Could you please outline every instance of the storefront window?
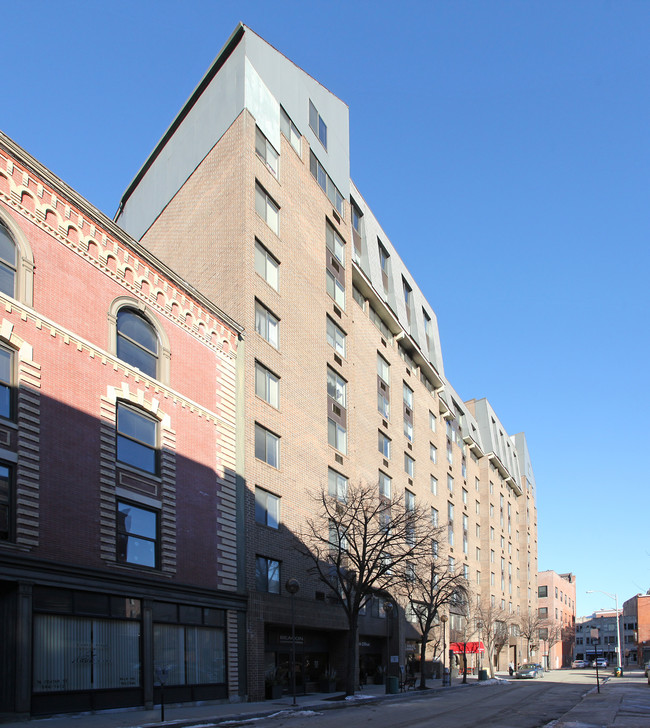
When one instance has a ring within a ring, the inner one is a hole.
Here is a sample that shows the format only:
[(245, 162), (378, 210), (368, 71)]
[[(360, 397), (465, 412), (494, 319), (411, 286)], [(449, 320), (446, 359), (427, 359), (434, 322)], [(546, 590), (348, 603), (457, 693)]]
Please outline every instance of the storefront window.
[(78, 690), (140, 687), (141, 683), (140, 658), (140, 626), (138, 622), (36, 614), (34, 618), (34, 653), (33, 686), (34, 692), (57, 692)]
[(165, 675), (165, 685), (190, 685), (224, 683), (226, 679), (225, 670), (225, 639), (223, 630), (206, 627), (155, 624), (154, 629), (154, 665), (157, 675)]

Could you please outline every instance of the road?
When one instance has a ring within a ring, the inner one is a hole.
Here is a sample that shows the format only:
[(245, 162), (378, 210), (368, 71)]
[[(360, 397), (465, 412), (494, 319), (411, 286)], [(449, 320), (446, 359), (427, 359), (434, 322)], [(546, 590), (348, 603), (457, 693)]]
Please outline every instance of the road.
[[(283, 728), (341, 728), (342, 722), (353, 728), (360, 728), (366, 725), (373, 728), (430, 728), (434, 723), (436, 728), (537, 728), (561, 716), (575, 705), (587, 691), (596, 687), (594, 670), (548, 672), (543, 679), (503, 681), (499, 683), (476, 683), (455, 687), (445, 691), (397, 698), (370, 705), (359, 703), (341, 710), (328, 710), (302, 715), (281, 711), (275, 716), (254, 721), (256, 727)], [(228, 725), (246, 725), (244, 721)]]

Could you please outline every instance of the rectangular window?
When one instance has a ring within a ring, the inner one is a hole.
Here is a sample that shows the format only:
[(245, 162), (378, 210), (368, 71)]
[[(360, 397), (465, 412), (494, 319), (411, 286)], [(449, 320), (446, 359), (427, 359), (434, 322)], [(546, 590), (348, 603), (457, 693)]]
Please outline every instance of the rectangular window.
[(309, 103), (309, 124), (312, 130), (316, 135), (323, 146), (327, 151), (327, 127), (323, 119), (320, 115), (310, 98)]
[(328, 343), (337, 353), (343, 357), (346, 357), (346, 335), (328, 315), (327, 319), (326, 334)]
[(433, 540), (432, 543), (432, 554), (434, 559), (438, 558), (439, 552), (439, 543), (437, 540)]
[(422, 309), (423, 314), (426, 345), (426, 350), (428, 355), (430, 356), (433, 349), (433, 334), (432, 321), (426, 310)]
[(273, 289), (278, 290), (279, 276), (279, 263), (259, 241), (255, 239), (255, 270)]
[(414, 473), (415, 461), (409, 455), (405, 453), (404, 456), (404, 469), (407, 474), (412, 478), (414, 477)]
[(433, 464), (437, 463), (437, 449), (434, 445), (430, 443), (430, 459)]
[(279, 378), (259, 362), (255, 361), (255, 394), (275, 408), (279, 408)]
[(477, 515), (480, 515), (480, 501), (476, 500), (478, 501), (475, 501), (475, 511)]
[(257, 333), (276, 349), (279, 349), (279, 319), (268, 309), (257, 300), (255, 303), (255, 329)]
[(382, 431), (378, 431), (378, 450), (386, 459), (390, 459), (391, 455), (391, 441)]
[(546, 607), (540, 607), (538, 610), (538, 614), (540, 618), (547, 618), (548, 616), (548, 608)]
[(447, 443), (447, 459), (449, 464), (453, 466), (453, 455), (452, 444), (450, 440), (448, 438)]
[(327, 293), (341, 309), (345, 310), (345, 287), (333, 274), (330, 270), (326, 270), (326, 289)]
[(468, 492), (464, 487), (462, 490), (462, 500), (464, 504), (467, 504), (468, 500)]
[(257, 423), (255, 425), (255, 457), (260, 460), (265, 462), (275, 468), (279, 468), (280, 438)]
[(0, 346), (0, 417), (7, 418), (12, 418), (12, 395), (13, 373), (13, 357), (12, 352)]
[(448, 519), (449, 523), (452, 523), (454, 519), (454, 507), (453, 503), (449, 502), (448, 503)]
[(287, 138), (292, 146), (299, 156), (301, 156), (301, 134), (282, 106), (280, 109), (280, 126), (282, 134)]
[(13, 523), (13, 517), (12, 513), (13, 507), (13, 491), (12, 472), (10, 468), (4, 464), (0, 464), (0, 541), (7, 541), (12, 539)]
[(415, 494), (408, 490), (405, 490), (405, 507), (406, 511), (411, 512), (415, 511)]
[(256, 183), (255, 192), (255, 208), (257, 213), (267, 224), (276, 235), (279, 235), (279, 206), (273, 200), (259, 183)]
[(321, 188), (326, 194), (332, 205), (335, 208), (339, 215), (343, 216), (343, 197), (331, 178), (327, 173), (325, 169), (312, 150), (310, 150), (310, 172)]
[(386, 420), (390, 415), (390, 366), (386, 360), (378, 354), (377, 357), (377, 372), (378, 410)]
[(439, 513), (437, 509), (433, 507), (431, 509), (431, 516), (432, 524), (434, 527), (438, 527), (439, 523)]
[(347, 383), (335, 371), (328, 367), (327, 370), (327, 390), (328, 396), (334, 400), (341, 407), (345, 409), (347, 405), (346, 400)]
[(353, 259), (356, 264), (361, 265), (362, 255), (363, 227), (363, 215), (355, 203), (352, 200), (350, 204), (351, 213), (353, 248)]
[(342, 502), (346, 502), (347, 498), (348, 478), (328, 467), (328, 494), (333, 497)]
[(117, 461), (153, 474), (157, 473), (157, 421), (143, 413), (118, 402), (117, 411)]
[(435, 415), (431, 412), (429, 412), (429, 422), (430, 428), (432, 432), (436, 432), (436, 423), (437, 419)]
[(153, 644), (154, 660), (154, 667), (167, 666), (167, 685), (193, 685), (225, 683), (226, 679), (225, 629), (194, 625), (154, 624)]
[(347, 433), (344, 427), (330, 418), (328, 418), (328, 443), (343, 454), (347, 454)]
[(260, 129), (256, 126), (256, 152), (259, 158), (264, 162), (271, 173), (277, 178), (278, 176), (278, 172), (279, 154), (274, 148)]
[(354, 299), (361, 308), (361, 309), (365, 311), (366, 303), (364, 295), (353, 283), (352, 290)]
[(406, 316), (409, 328), (411, 327), (412, 315), (412, 302), (413, 300), (412, 289), (403, 277), (402, 279), (404, 296), (406, 312)]
[(548, 587), (546, 586), (539, 586), (538, 589), (538, 597), (541, 598), (546, 598), (548, 595)]
[(256, 556), (256, 563), (255, 586), (257, 591), (278, 594), (280, 593), (280, 562), (261, 556)]
[(255, 491), (255, 519), (258, 524), (264, 525), (276, 529), (279, 527), (279, 520), (280, 498), (277, 496), (256, 486)]
[(117, 562), (156, 568), (158, 559), (158, 513), (129, 503), (117, 501)]
[(379, 258), (382, 275), (382, 281), (384, 292), (386, 296), (389, 294), (390, 286), (390, 256), (386, 249), (378, 239), (378, 246)]
[(454, 480), (452, 476), (451, 475), (447, 475), (447, 479), (448, 489), (451, 493), (453, 493), (454, 485)]
[(335, 230), (327, 223), (326, 230), (326, 247), (341, 265), (345, 267), (345, 243)]
[(431, 492), (434, 496), (438, 494), (438, 480), (434, 476), (430, 476), (430, 484)]
[(387, 340), (389, 342), (393, 342), (393, 336), (391, 331), (386, 323), (385, 323), (372, 305), (369, 305), (369, 318), (371, 321), (378, 329), (381, 333)]
[(405, 383), (403, 383), (403, 405), (404, 427), (404, 433), (409, 441), (413, 441), (413, 390)]
[(381, 496), (389, 500), (391, 499), (391, 493), (392, 479), (387, 475), (379, 470), (379, 491)]

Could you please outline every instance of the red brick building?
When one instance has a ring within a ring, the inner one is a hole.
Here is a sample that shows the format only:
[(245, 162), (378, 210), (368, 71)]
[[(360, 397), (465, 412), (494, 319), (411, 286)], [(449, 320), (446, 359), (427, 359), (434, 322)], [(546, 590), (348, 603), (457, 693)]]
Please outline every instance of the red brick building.
[(0, 541), (0, 671), (0, 716), (21, 715), (155, 704), (162, 678), (168, 700), (233, 699), (244, 692), (244, 672), (240, 664), (246, 614), (239, 550), (241, 483), (236, 474), (237, 356), (241, 327), (147, 252), (118, 227), (5, 136), (0, 134)]
[(650, 593), (645, 594), (638, 594), (624, 602), (623, 607), (624, 645), (626, 664), (636, 664), (643, 665), (650, 660)]
[(548, 669), (557, 669), (571, 665), (575, 640), (576, 608), (576, 577), (573, 573), (561, 574), (549, 570), (538, 573), (538, 612), (540, 619), (540, 650)]

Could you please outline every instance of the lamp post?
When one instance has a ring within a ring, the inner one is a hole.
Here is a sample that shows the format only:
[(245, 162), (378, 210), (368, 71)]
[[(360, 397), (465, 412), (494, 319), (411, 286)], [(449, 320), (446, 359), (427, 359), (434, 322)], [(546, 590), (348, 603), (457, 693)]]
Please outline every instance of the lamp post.
[(587, 593), (592, 593), (596, 592), (601, 593), (615, 600), (616, 618), (616, 637), (617, 659), (617, 665), (621, 670), (622, 675), (622, 656), (621, 649), (620, 626), (620, 619), (617, 594), (611, 594), (602, 590), (587, 590)]
[(291, 634), (292, 638), (291, 647), (292, 671), (292, 684), (293, 706), (297, 706), (296, 699), (295, 663), (295, 625), (294, 602), (294, 598), (300, 587), (298, 580), (294, 578), (289, 578), (284, 586), (290, 595), (291, 609)]
[(440, 619), (442, 624), (443, 640), (443, 667), (442, 684), (443, 686), (447, 685), (446, 666), (446, 622), (448, 621), (448, 617), (446, 614), (442, 614)]
[(394, 605), (389, 599), (384, 602), (384, 610), (386, 615), (387, 631), (387, 656), (385, 680), (385, 691), (387, 695), (389, 692), (389, 676), (390, 654), (390, 623), (392, 616)]

